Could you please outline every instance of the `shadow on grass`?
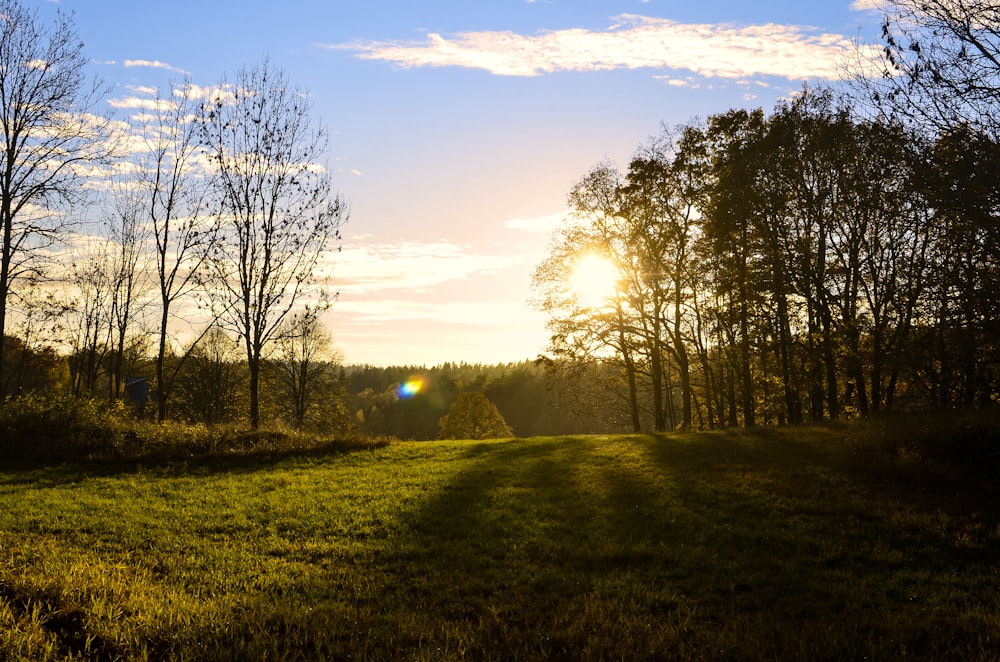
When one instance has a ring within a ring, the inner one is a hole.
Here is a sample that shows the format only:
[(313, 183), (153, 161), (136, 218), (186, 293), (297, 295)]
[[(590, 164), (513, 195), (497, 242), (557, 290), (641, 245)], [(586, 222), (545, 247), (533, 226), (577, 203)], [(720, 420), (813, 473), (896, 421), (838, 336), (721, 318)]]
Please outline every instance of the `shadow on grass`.
[[(983, 586), (1000, 560), (999, 532), (978, 528), (971, 538), (964, 524), (935, 520), (933, 503), (901, 504), (901, 495), (846, 476), (834, 461), (840, 430), (816, 430), (511, 441), (483, 446), (479, 460), (414, 514), (410, 531), (383, 562), (389, 573), (414, 578), (407, 587), (387, 587), (390, 603), (405, 603), (407, 616), (389, 616), (388, 628), (404, 648), (465, 637), (474, 657), (505, 649), (530, 657), (593, 658), (627, 656), (694, 658), (857, 659), (868, 656), (917, 655), (928, 659), (956, 654), (985, 659), (981, 630), (1000, 613), (993, 591)], [(995, 640), (986, 647), (992, 654), (1000, 651)]]
[(47, 462), (28, 460), (0, 460), (0, 485), (22, 485), (53, 486), (76, 483), (92, 477), (112, 477), (153, 470), (163, 475), (206, 475), (230, 473), (251, 473), (268, 470), (278, 463), (295, 459), (318, 460), (353, 453), (368, 452), (391, 445), (388, 440), (334, 440), (302, 447), (283, 448), (270, 446), (253, 447), (215, 452), (196, 452), (188, 453), (172, 450), (137, 453), (127, 458), (99, 459), (84, 461)]

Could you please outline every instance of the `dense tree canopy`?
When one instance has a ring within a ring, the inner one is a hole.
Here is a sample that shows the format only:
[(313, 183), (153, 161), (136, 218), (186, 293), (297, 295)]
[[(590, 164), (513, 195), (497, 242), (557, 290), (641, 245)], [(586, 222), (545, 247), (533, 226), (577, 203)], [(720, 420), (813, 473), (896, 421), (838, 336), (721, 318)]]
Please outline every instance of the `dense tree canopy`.
[[(585, 176), (569, 195), (576, 213), (555, 238), (550, 256), (536, 271), (539, 307), (550, 315), (552, 357), (580, 361), (601, 359), (619, 364), (623, 386), (608, 385), (629, 398), (633, 422), (642, 417), (645, 427), (741, 425), (832, 419), (899, 407), (980, 406), (1000, 398), (997, 376), (998, 244), (1000, 151), (993, 137), (966, 124), (929, 139), (892, 120), (863, 120), (828, 90), (807, 88), (772, 112), (733, 110), (664, 134), (636, 154), (625, 173), (604, 162)], [(595, 243), (609, 254), (621, 273), (618, 295), (601, 310), (582, 308), (564, 283), (568, 266)]]

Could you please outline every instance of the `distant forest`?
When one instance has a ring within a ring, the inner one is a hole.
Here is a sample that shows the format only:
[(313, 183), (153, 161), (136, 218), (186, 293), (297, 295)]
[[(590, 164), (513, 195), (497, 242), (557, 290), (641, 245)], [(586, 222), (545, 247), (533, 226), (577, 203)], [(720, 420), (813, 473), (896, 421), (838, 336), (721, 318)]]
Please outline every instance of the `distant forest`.
[[(515, 436), (607, 433), (627, 429), (627, 403), (607, 396), (606, 380), (618, 372), (614, 367), (591, 367), (593, 374), (579, 373), (573, 381), (562, 381), (542, 362), (523, 362), (497, 365), (447, 364), (433, 367), (403, 366), (396, 367), (346, 366), (330, 361), (286, 362), (274, 357), (262, 367), (262, 415), (269, 423), (324, 434), (354, 434), (410, 440), (438, 439), (444, 418), (461, 393), (481, 392), (495, 405)], [(191, 424), (218, 425), (238, 424), (247, 420), (246, 383), (250, 376), (232, 340), (216, 331), (183, 356), (168, 357), (167, 366), (174, 373), (169, 418)], [(66, 357), (54, 352), (30, 352), (14, 339), (8, 338), (8, 373), (20, 383), (22, 393), (54, 393), (72, 391), (79, 369), (77, 357)], [(148, 357), (137, 355), (128, 360), (127, 370), (136, 375), (147, 373), (153, 366)], [(107, 369), (101, 368), (97, 392), (82, 391), (79, 396), (106, 394), (111, 386)], [(156, 404), (151, 400), (139, 415), (155, 420)]]

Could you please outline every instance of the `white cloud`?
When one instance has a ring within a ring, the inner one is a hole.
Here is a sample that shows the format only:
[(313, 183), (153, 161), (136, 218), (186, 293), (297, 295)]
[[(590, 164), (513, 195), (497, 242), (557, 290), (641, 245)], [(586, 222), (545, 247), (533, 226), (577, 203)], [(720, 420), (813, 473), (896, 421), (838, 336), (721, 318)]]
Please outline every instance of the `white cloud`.
[(142, 60), (124, 60), (124, 67), (144, 67), (165, 69), (166, 70), (187, 75), (189, 72), (169, 64), (158, 61)]
[(357, 51), (359, 58), (392, 62), (404, 67), (433, 66), (455, 66), (484, 69), (496, 75), (533, 76), (563, 71), (594, 71), (641, 68), (687, 70), (703, 76), (733, 79), (763, 75), (777, 76), (795, 80), (807, 78), (835, 79), (841, 76), (844, 57), (853, 47), (851, 38), (837, 34), (823, 33), (809, 27), (772, 24), (741, 26), (725, 24), (687, 24), (665, 19), (635, 15), (623, 15), (615, 18), (616, 23), (603, 32), (577, 28), (547, 31), (532, 35), (493, 31), (467, 32), (448, 37), (430, 32), (425, 42), (372, 42), (332, 45), (326, 48)]
[(172, 107), (172, 103), (168, 100), (146, 97), (128, 97), (117, 99), (109, 99), (108, 103), (112, 108), (119, 109), (131, 109), (152, 110), (165, 111)]
[(354, 294), (363, 293), (383, 293), (400, 290), (423, 291), (449, 281), (462, 280), (474, 275), (494, 273), (520, 263), (526, 258), (515, 255), (485, 255), (474, 252), (467, 246), (441, 241), (433, 243), (409, 242), (387, 243), (370, 243), (343, 246), (342, 251), (333, 257), (332, 284), (341, 292)]
[(854, 0), (851, 5), (851, 9), (857, 11), (881, 11), (884, 5), (884, 0)]

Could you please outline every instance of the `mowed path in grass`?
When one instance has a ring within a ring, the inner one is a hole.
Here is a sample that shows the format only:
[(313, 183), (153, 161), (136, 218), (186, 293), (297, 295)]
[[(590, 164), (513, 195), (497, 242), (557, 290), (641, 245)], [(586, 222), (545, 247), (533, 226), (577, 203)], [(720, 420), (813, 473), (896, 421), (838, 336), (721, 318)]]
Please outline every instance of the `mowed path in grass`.
[(409, 443), (341, 455), (151, 467), (64, 467), (0, 472), (0, 657), (11, 659), (547, 659), (800, 659), (923, 658), (996, 659), (1000, 654), (1000, 536), (995, 497), (947, 486), (877, 479), (846, 461), (843, 432), (831, 427), (746, 433)]

